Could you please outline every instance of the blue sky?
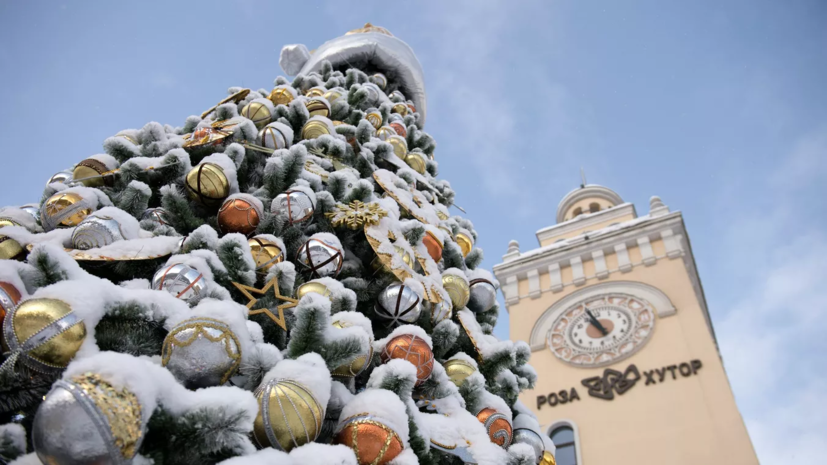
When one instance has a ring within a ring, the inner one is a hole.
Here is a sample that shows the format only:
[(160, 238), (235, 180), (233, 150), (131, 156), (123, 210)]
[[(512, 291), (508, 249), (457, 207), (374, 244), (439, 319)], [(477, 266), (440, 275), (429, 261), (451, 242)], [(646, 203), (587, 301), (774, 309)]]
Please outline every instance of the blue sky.
[[(123, 128), (138, 128), (150, 121), (179, 125), (221, 99), (229, 86), (268, 87), (279, 73), (278, 56), (282, 44), (305, 43), (310, 49), (367, 21), (384, 26), (413, 47), (425, 70), (429, 109), (427, 130), (436, 138), (441, 176), (451, 181), (482, 238), (478, 244), (487, 251), (486, 269), (498, 263), (510, 239), (519, 240), (524, 251), (536, 246), (535, 231), (553, 223), (557, 201), (579, 183), (579, 168), (585, 168), (589, 181), (611, 187), (645, 214), (650, 195), (659, 195), (669, 207), (683, 211), (727, 370), (754, 444), (763, 463), (822, 463), (827, 426), (825, 363), (824, 313), (827, 242), (825, 227), (827, 160), (827, 4), (818, 1), (774, 2), (764, 0), (668, 2), (657, 1), (527, 2), (403, 2), (336, 2), (110, 2), (0, 2), (0, 134), (4, 180), (0, 205), (14, 205), (37, 201), (48, 176), (101, 150), (101, 141)], [(507, 335), (505, 316), (496, 332)]]

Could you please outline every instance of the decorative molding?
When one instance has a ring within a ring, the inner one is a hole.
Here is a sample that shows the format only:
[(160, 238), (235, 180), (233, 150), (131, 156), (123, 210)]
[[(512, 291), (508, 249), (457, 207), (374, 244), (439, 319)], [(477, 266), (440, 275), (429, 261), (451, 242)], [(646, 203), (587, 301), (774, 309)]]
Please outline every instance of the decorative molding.
[(538, 318), (532, 330), (528, 341), (532, 351), (543, 350), (546, 346), (546, 339), (551, 327), (557, 316), (572, 306), (581, 301), (595, 296), (613, 292), (628, 294), (647, 301), (652, 307), (659, 318), (663, 318), (674, 315), (677, 311), (668, 296), (660, 290), (650, 285), (632, 281), (614, 281), (600, 283), (575, 291), (556, 302)]
[(655, 256), (648, 236), (643, 236), (636, 239), (638, 246), (639, 250), (641, 254), (644, 265), (651, 266), (655, 264), (657, 260)]
[(538, 270), (532, 270), (528, 272), (529, 297), (533, 299), (539, 298), (541, 295), (540, 283), (540, 279)]
[(592, 251), (592, 258), (594, 263), (595, 269), (595, 276), (600, 280), (608, 278), (609, 274), (606, 263), (603, 250)]
[(573, 282), (575, 286), (580, 286), (586, 283), (586, 279), (583, 268), (582, 259), (578, 256), (579, 257), (574, 257), (569, 260), (569, 263), (572, 270)]
[(503, 288), (503, 292), (506, 302), (506, 306), (518, 303), (520, 299), (519, 294), (518, 284), (518, 280), (516, 276), (511, 276), (506, 279), (506, 284)]
[(683, 253), (678, 236), (675, 235), (671, 229), (666, 229), (661, 231), (660, 230), (660, 235), (664, 242), (665, 247), (667, 252), (667, 258), (674, 259), (680, 257)]
[(563, 290), (563, 286), (561, 272), (559, 263), (554, 263), (548, 266), (551, 285), (551, 291), (555, 293)]
[(585, 213), (578, 217), (568, 221), (550, 226), (539, 230), (535, 233), (539, 243), (542, 243), (553, 238), (586, 228), (590, 226), (631, 215), (637, 217), (636, 211), (634, 205), (630, 203), (624, 203), (611, 208), (592, 213)]
[(574, 204), (582, 199), (591, 198), (600, 198), (608, 201), (614, 205), (619, 205), (623, 203), (622, 198), (615, 192), (603, 186), (595, 185), (587, 185), (573, 190), (564, 197), (558, 205), (556, 217), (557, 223), (563, 223), (566, 211)]
[(625, 243), (621, 242), (621, 243), (615, 245), (614, 247), (617, 258), (619, 270), (623, 273), (629, 272), (633, 269), (628, 252), (627, 248)]

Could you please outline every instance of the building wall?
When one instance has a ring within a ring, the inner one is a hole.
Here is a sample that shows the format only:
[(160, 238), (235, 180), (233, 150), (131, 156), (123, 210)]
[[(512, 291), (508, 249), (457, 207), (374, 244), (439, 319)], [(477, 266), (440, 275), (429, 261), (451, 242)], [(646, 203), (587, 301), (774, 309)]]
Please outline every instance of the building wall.
[(551, 238), (540, 242), (540, 246), (546, 246), (558, 241), (561, 239), (566, 239), (578, 236), (587, 231), (595, 231), (609, 226), (615, 223), (627, 221), (633, 219), (633, 215), (631, 212), (629, 214), (618, 218), (614, 218), (594, 224), (584, 225), (580, 228), (574, 229), (565, 233), (562, 233)]

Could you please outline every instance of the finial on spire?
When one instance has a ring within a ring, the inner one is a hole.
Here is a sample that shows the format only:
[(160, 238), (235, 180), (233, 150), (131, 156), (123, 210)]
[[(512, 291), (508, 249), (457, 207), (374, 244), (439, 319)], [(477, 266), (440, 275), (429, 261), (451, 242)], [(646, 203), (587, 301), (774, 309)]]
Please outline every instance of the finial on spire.
[(582, 166), (581, 166), (580, 170), (581, 178), (581, 188), (584, 188), (587, 184), (585, 173), (585, 172)]

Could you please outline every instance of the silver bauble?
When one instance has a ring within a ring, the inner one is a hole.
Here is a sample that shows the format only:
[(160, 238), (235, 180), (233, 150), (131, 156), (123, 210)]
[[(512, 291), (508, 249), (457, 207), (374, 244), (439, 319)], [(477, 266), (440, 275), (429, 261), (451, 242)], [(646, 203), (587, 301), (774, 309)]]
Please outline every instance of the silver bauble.
[(81, 250), (87, 250), (102, 247), (124, 239), (124, 235), (119, 222), (111, 217), (100, 215), (102, 216), (98, 216), (93, 215), (86, 218), (78, 224), (75, 228), (72, 235), (72, 244), (74, 249)]
[(368, 92), (368, 102), (375, 105), (380, 102), (380, 96), (382, 92), (375, 84), (371, 83), (366, 83), (361, 86)]
[(31, 203), (33, 204), (27, 204), (20, 207), (19, 208), (24, 211), (31, 215), (34, 219), (36, 223), (40, 223), (40, 209), (39, 204)]
[(72, 181), (73, 177), (73, 170), (65, 170), (54, 174), (49, 179), (46, 184), (48, 185), (54, 183), (62, 183), (67, 184)]
[(169, 217), (168, 212), (164, 209), (160, 207), (146, 209), (142, 214), (140, 219), (141, 221), (148, 220), (163, 225), (169, 224)]
[(241, 350), (238, 338), (224, 322), (210, 318), (196, 317), (184, 321), (175, 326), (165, 338), (162, 350), (162, 363), (175, 377), (181, 384), (190, 389), (194, 389), (221, 385), (227, 382), (236, 372), (241, 362)]
[(300, 247), (297, 253), (297, 259), (299, 263), (310, 270), (314, 278), (329, 277), (335, 277), (341, 269), (343, 261), (343, 255), (340, 249), (321, 240), (312, 237)]
[(389, 326), (396, 326), (405, 323), (413, 323), (417, 321), (420, 315), (421, 309), (421, 299), (411, 288), (402, 284), (392, 284), (387, 287), (378, 295), (375, 310), (376, 314), (381, 318), (388, 321)]
[(202, 274), (193, 268), (183, 264), (174, 264), (169, 266), (165, 266), (158, 270), (153, 277), (152, 282), (152, 289), (157, 290), (164, 290), (181, 299), (188, 302), (191, 300), (204, 294), (206, 290), (206, 281)]
[(452, 312), (453, 306), (450, 300), (443, 300), (437, 303), (429, 303), (429, 307), (431, 319), (432, 324), (436, 325), (440, 322), (446, 319), (450, 319), (452, 316)]
[(518, 443), (526, 444), (532, 447), (535, 452), (535, 463), (538, 464), (542, 461), (545, 448), (543, 440), (538, 433), (530, 429), (524, 428), (518, 428), (513, 431), (512, 441), (511, 445)]
[(387, 88), (388, 81), (386, 76), (381, 73), (376, 73), (370, 76), (370, 81), (375, 84), (381, 89), (383, 90)]
[(483, 279), (474, 279), (469, 282), (470, 292), (470, 298), (467, 307), (477, 313), (485, 312), (491, 309), (496, 301), (497, 293), (497, 289), (490, 281)]
[(276, 196), (271, 203), (271, 214), (286, 217), (290, 224), (298, 224), (308, 221), (313, 217), (314, 211), (313, 203), (309, 195), (301, 191), (293, 191), (289, 190)]
[(399, 90), (395, 90), (389, 94), (389, 98), (390, 98), (395, 101), (394, 97), (395, 98), (402, 101), (403, 102), (407, 101), (405, 97)]
[(258, 134), (258, 144), (271, 149), (281, 149), (290, 148), (292, 141), (293, 133), (291, 129), (282, 123), (278, 122), (273, 122), (261, 129)]

